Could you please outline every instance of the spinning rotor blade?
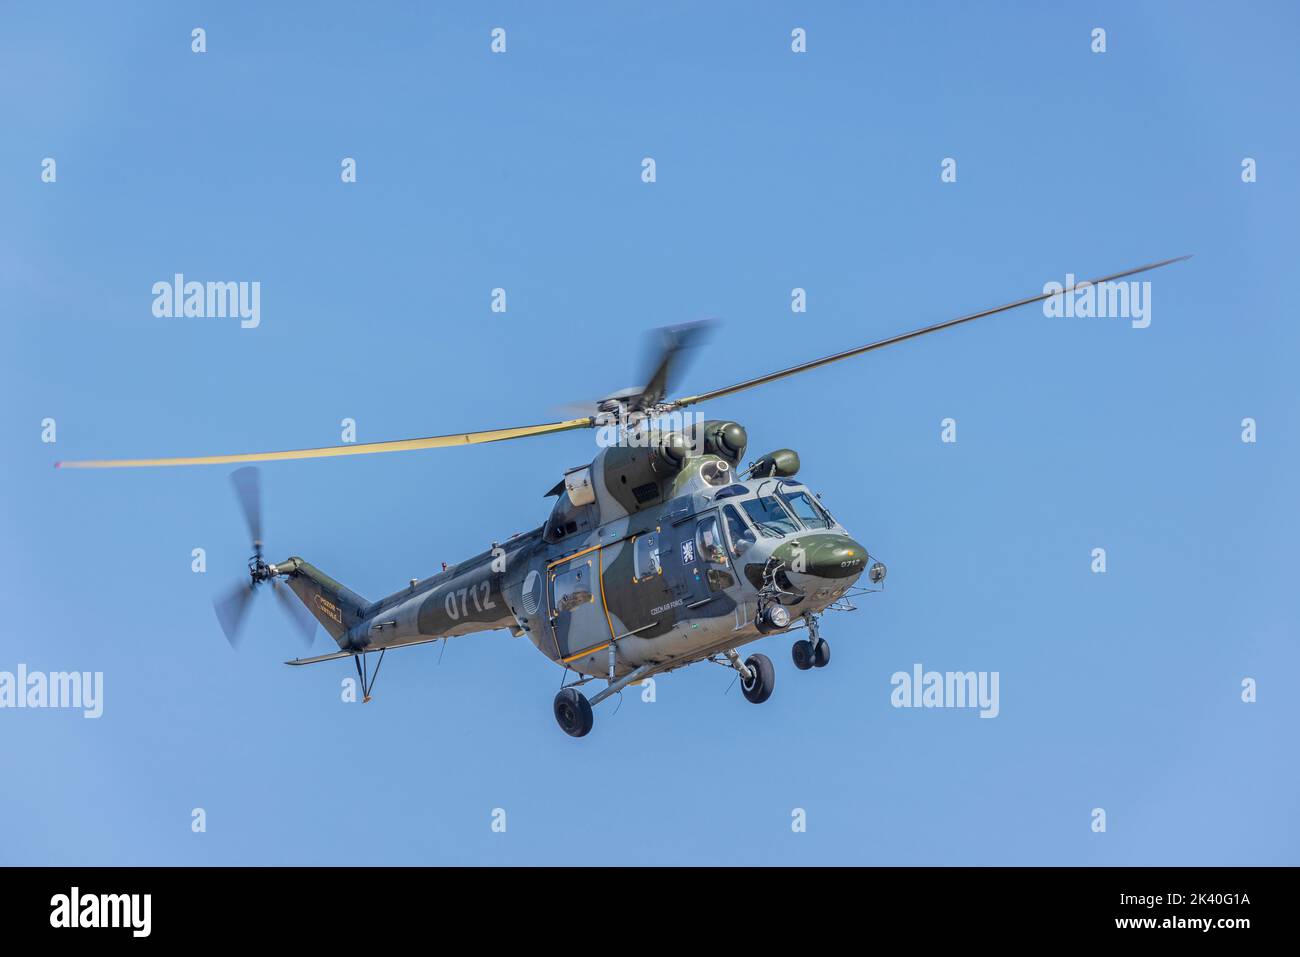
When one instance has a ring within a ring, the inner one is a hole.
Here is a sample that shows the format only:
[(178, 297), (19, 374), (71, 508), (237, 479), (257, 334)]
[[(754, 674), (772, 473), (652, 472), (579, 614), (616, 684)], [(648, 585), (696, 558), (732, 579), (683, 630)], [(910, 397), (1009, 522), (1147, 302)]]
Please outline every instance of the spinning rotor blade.
[(262, 540), (260, 473), (258, 469), (250, 466), (238, 469), (230, 474), (230, 478), (234, 487), (249, 531), (250, 539), (259, 553)]
[(696, 322), (656, 330), (652, 342), (657, 348), (657, 354), (648, 374), (645, 385), (636, 408), (641, 409), (658, 404), (666, 398), (671, 380), (680, 370), (685, 354), (700, 344), (714, 324), (713, 319)]
[(282, 585), (279, 580), (272, 579), (273, 592), (276, 596), (281, 607), (292, 621), (295, 628), (307, 647), (312, 644), (317, 624), (316, 620), (308, 610), (296, 597), (287, 585)]
[(948, 320), (873, 342), (869, 344), (808, 362), (719, 389), (676, 400), (669, 404), (679, 408), (726, 396), (876, 350), (884, 347), (1041, 301), (1060, 295), (1065, 295), (1089, 285), (1096, 285), (1155, 269), (1192, 258), (1185, 255), (1141, 266), (1096, 279), (1077, 282), (1059, 292), (1045, 293), (953, 319)]
[(564, 421), (535, 425), (420, 438), (272, 452), (165, 458), (116, 460), (91, 460), (56, 462), (55, 467), (87, 469), (198, 465), (306, 459), (428, 449), (493, 442), (591, 427), (595, 424), (591, 416)]
[(221, 598), (213, 601), (213, 607), (223, 632), (232, 648), (236, 648), (239, 636), (253, 593), (252, 583), (241, 581)]
[(643, 385), (630, 387), (609, 394), (601, 398), (560, 404), (554, 407), (565, 414), (598, 416), (603, 412), (614, 412), (619, 405), (631, 412), (640, 412), (662, 403), (669, 391), (673, 379), (678, 378), (688, 353), (701, 344), (717, 321), (709, 319), (654, 330), (648, 335), (643, 352)]
[(317, 621), (307, 608), (300, 603), (290, 587), (283, 585), (274, 566), (267, 565), (262, 559), (260, 471), (254, 467), (244, 467), (231, 473), (230, 477), (254, 545), (255, 555), (249, 561), (249, 580), (239, 583), (222, 597), (213, 602), (214, 610), (223, 632), (232, 648), (236, 648), (251, 600), (258, 587), (269, 582), (279, 604), (291, 620), (297, 632), (309, 647), (312, 641)]

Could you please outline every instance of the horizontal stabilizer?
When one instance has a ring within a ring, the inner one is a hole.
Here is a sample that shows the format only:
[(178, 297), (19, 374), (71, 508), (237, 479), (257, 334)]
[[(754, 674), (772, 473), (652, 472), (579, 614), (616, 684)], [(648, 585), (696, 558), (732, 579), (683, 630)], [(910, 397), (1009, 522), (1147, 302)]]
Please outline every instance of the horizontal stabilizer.
[[(314, 657), (289, 660), (284, 664), (293, 665), (304, 665), (345, 658), (352, 657), (357, 653), (350, 651), (341, 651), (333, 653)], [(419, 645), (443, 640), (445, 636), (432, 636), (413, 641), (405, 641), (398, 645), (389, 646), (385, 648), (372, 648), (363, 653), (370, 654), (382, 651)]]
[(354, 653), (345, 651), (338, 652), (306, 658), (293, 659), (285, 662), (288, 665), (307, 665), (331, 660), (335, 660), (352, 657)]

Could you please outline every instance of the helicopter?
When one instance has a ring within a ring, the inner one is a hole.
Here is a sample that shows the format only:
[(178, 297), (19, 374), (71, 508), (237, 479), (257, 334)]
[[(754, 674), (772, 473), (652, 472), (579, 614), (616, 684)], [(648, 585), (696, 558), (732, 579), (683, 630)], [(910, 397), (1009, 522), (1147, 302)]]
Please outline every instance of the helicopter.
[[(169, 458), (67, 461), (55, 467), (84, 469), (229, 464), (420, 450), (518, 439), (580, 429), (596, 429), (600, 449), (589, 463), (567, 470), (545, 494), (556, 499), (545, 522), (374, 602), (367, 600), (297, 555), (269, 564), (263, 555), (260, 478), (255, 467), (240, 467), (231, 476), (253, 542), (246, 577), (214, 604), (219, 624), (234, 647), (253, 594), (268, 583), (308, 643), (320, 624), (339, 650), (285, 662), (296, 667), (352, 657), (366, 703), (387, 650), (505, 628), (565, 669), (552, 707), (557, 724), (571, 737), (585, 737), (593, 727), (593, 706), (644, 680), (706, 660), (735, 670), (744, 698), (757, 705), (770, 699), (776, 682), (771, 658), (757, 651), (742, 658), (740, 648), (765, 637), (796, 633), (790, 654), (798, 671), (827, 667), (832, 655), (819, 623), (827, 610), (853, 610), (854, 597), (883, 588), (888, 569), (835, 517), (801, 478), (798, 452), (782, 447), (758, 456), (741, 468), (749, 445), (746, 428), (733, 420), (701, 418), (689, 408), (939, 331), (1185, 260), (1182, 255), (923, 327), (696, 395), (670, 399), (669, 386), (683, 356), (707, 335), (707, 322), (663, 328), (644, 384), (607, 395), (581, 417), (534, 425), (400, 440), (273, 452)], [(606, 682), (590, 698), (581, 689), (597, 679)]]

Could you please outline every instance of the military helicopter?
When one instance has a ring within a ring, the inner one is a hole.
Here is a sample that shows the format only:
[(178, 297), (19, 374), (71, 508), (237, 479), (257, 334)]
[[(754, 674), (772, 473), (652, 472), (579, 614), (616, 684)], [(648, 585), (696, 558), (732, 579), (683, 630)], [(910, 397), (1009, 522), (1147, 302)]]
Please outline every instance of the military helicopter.
[[(381, 599), (370, 602), (298, 556), (270, 564), (263, 559), (258, 472), (240, 467), (232, 476), (254, 546), (248, 576), (214, 605), (221, 628), (234, 646), (253, 593), (268, 582), (309, 641), (318, 622), (339, 647), (335, 652), (285, 662), (294, 667), (353, 657), (364, 698), (368, 702), (386, 650), (501, 628), (527, 637), (537, 649), (566, 670), (552, 710), (563, 732), (583, 737), (593, 728), (593, 706), (648, 678), (706, 660), (734, 669), (748, 702), (768, 701), (776, 684), (773, 663), (761, 652), (742, 659), (739, 648), (766, 636), (794, 632), (792, 663), (801, 671), (828, 666), (831, 648), (820, 632), (819, 619), (826, 610), (851, 610), (854, 596), (883, 587), (887, 568), (856, 540), (800, 478), (800, 456), (788, 447), (760, 455), (741, 469), (749, 442), (744, 426), (728, 419), (703, 419), (682, 410), (931, 333), (1181, 261), (1183, 255), (920, 328), (704, 393), (669, 400), (669, 383), (682, 355), (701, 341), (707, 327), (698, 323), (661, 330), (661, 342), (645, 384), (609, 395), (582, 417), (528, 426), (411, 439), (275, 452), (173, 458), (61, 462), (56, 468), (105, 468), (229, 464), (429, 449), (516, 439), (578, 429), (597, 429), (600, 450), (590, 463), (567, 470), (546, 494), (557, 499), (544, 523)], [(606, 682), (589, 700), (581, 688), (599, 678)], [(302, 603), (294, 605), (281, 583)]]

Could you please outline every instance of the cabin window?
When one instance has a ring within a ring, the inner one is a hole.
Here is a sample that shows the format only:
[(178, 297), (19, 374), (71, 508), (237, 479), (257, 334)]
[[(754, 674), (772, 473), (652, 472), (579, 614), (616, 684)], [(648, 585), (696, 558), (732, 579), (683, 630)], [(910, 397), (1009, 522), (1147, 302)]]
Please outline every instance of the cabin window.
[(828, 529), (833, 525), (833, 521), (825, 510), (806, 490), (800, 490), (793, 493), (781, 493), (783, 499), (801, 522), (809, 529)]
[(660, 559), (658, 530), (635, 537), (632, 544), (634, 561), (634, 582), (642, 582), (658, 577), (662, 571)]
[(567, 569), (554, 575), (552, 585), (553, 615), (571, 611), (594, 600), (592, 588), (592, 566), (589, 560), (571, 564)]

